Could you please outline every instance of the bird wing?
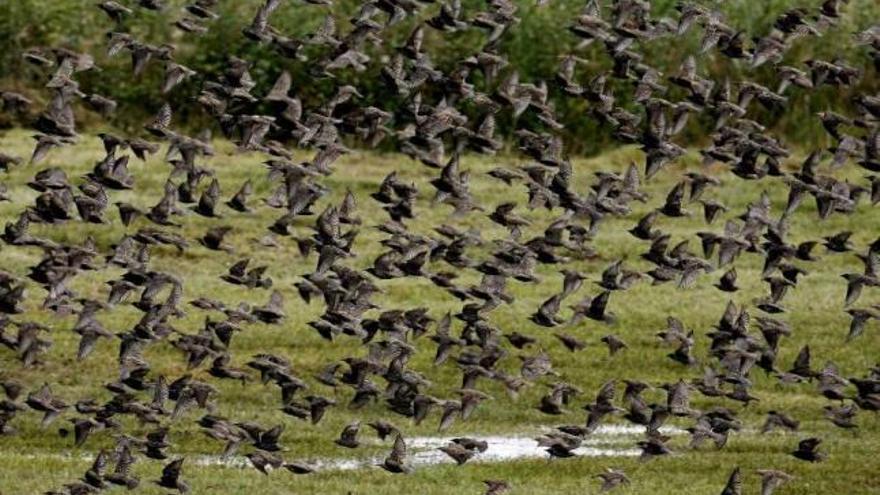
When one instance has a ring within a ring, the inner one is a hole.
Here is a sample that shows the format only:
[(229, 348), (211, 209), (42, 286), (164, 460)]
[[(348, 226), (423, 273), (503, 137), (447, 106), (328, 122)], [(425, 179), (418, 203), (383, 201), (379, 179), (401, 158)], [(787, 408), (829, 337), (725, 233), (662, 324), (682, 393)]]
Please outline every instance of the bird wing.
[(616, 380), (611, 380), (603, 384), (596, 398), (597, 404), (611, 404), (615, 397)]
[(389, 458), (401, 463), (403, 463), (406, 457), (407, 449), (404, 437), (402, 435), (398, 434), (395, 439)]
[(246, 275), (246, 271), (247, 267), (250, 262), (250, 258), (245, 258), (235, 263), (232, 267), (229, 268), (229, 274), (236, 277), (243, 277)]
[(179, 458), (169, 463), (163, 468), (162, 473), (162, 479), (170, 481), (174, 481), (178, 480), (181, 471), (184, 458)]
[(172, 110), (170, 105), (166, 101), (162, 106), (151, 124), (151, 126), (156, 128), (163, 129), (167, 128), (170, 125), (172, 117)]
[(741, 468), (738, 467), (734, 469), (729, 478), (726, 486), (721, 495), (740, 495), (742, 492), (742, 477)]

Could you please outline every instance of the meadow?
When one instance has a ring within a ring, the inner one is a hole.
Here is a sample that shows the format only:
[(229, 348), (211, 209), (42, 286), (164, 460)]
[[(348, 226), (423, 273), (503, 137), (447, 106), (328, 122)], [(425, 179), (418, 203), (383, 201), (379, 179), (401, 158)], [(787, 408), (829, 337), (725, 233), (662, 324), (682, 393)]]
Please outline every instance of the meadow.
[[(618, 493), (646, 494), (661, 493), (700, 494), (720, 492), (731, 470), (738, 465), (745, 472), (745, 494), (759, 491), (758, 469), (781, 469), (796, 477), (778, 494), (875, 493), (880, 489), (876, 451), (880, 435), (880, 417), (867, 411), (858, 416), (859, 429), (843, 432), (822, 417), (823, 400), (812, 383), (781, 386), (776, 378), (756, 370), (753, 392), (760, 400), (745, 408), (731, 401), (692, 396), (693, 408), (723, 404), (737, 411), (746, 428), (732, 434), (725, 449), (689, 450), (687, 435), (674, 435), (669, 444), (675, 454), (646, 462), (629, 456), (534, 459), (497, 463), (443, 464), (419, 467), (410, 476), (393, 476), (377, 468), (348, 471), (329, 470), (298, 477), (282, 471), (265, 476), (250, 468), (198, 464), (199, 458), (222, 449), (198, 431), (196, 411), (177, 421), (170, 437), (173, 456), (188, 456), (184, 474), (194, 493), (342, 493), (423, 494), (480, 493), (484, 479), (506, 479), (518, 494), (598, 493), (596, 474), (609, 467), (624, 468), (633, 482)], [(331, 442), (354, 416), (366, 421), (382, 418), (393, 420), (408, 437), (437, 436), (435, 415), (417, 427), (405, 418), (390, 416), (381, 401), (354, 412), (345, 409), (351, 390), (326, 388), (311, 378), (334, 360), (362, 353), (351, 339), (324, 340), (306, 324), (321, 313), (320, 303), (304, 304), (293, 285), (314, 268), (316, 256), (302, 258), (293, 239), (310, 236), (313, 218), (298, 219), (292, 237), (278, 237), (279, 247), (255, 249), (255, 240), (264, 236), (278, 213), (260, 204), (250, 215), (223, 209), (223, 219), (209, 221), (192, 213), (183, 217), (179, 233), (192, 240), (216, 223), (232, 224), (231, 253), (219, 253), (195, 244), (181, 253), (161, 246), (152, 250), (151, 267), (178, 275), (185, 282), (185, 302), (203, 295), (232, 304), (241, 301), (262, 305), (269, 295), (267, 290), (244, 290), (219, 280), (233, 262), (252, 253), (284, 296), (287, 318), (279, 325), (250, 325), (233, 343), (235, 367), (256, 353), (271, 352), (290, 357), (295, 371), (310, 384), (312, 392), (333, 397), (339, 402), (316, 427), (281, 414), (275, 387), (211, 379), (202, 369), (190, 372), (220, 389), (216, 414), (268, 424), (284, 424), (284, 459), (382, 458), (391, 446), (362, 431), (364, 446), (351, 452)], [(532, 384), (513, 402), (495, 382), (480, 387), (494, 398), (481, 404), (468, 422), (458, 422), (445, 436), (490, 435), (535, 436), (555, 425), (581, 423), (586, 413), (580, 409), (608, 379), (640, 379), (656, 385), (699, 376), (701, 367), (690, 369), (665, 357), (671, 350), (655, 336), (673, 315), (695, 330), (695, 356), (705, 357), (709, 333), (731, 298), (713, 287), (721, 271), (701, 276), (692, 289), (656, 288), (645, 281), (612, 297), (609, 309), (619, 318), (612, 327), (589, 320), (563, 330), (588, 342), (586, 349), (570, 354), (549, 331), (532, 324), (527, 317), (562, 284), (558, 267), (538, 265), (539, 284), (510, 283), (516, 302), (490, 313), (489, 320), (504, 332), (522, 331), (539, 339), (531, 349), (513, 352), (499, 367), (515, 373), (519, 364), (516, 355), (533, 355), (539, 348), (548, 351), (560, 378), (584, 390), (563, 416), (546, 416), (535, 408), (548, 389), (544, 380)], [(805, 343), (811, 347), (814, 368), (833, 360), (845, 376), (861, 376), (876, 363), (880, 334), (874, 321), (857, 341), (845, 342), (850, 319), (843, 309), (845, 283), (839, 274), (861, 269), (856, 255), (828, 253), (818, 249), (821, 260), (804, 266), (809, 273), (787, 298), (785, 319), (794, 331), (785, 339), (776, 362), (785, 370)], [(353, 249), (352, 267), (367, 268), (382, 251), (383, 234), (374, 228), (385, 214), (368, 196), (393, 169), (420, 189), (411, 231), (428, 235), (443, 222), (478, 229), (486, 239), (504, 238), (507, 232), (479, 213), (453, 219), (450, 207), (432, 204), (429, 182), (437, 173), (395, 153), (354, 152), (341, 158), (323, 183), (332, 191), (315, 208), (338, 203), (348, 189), (358, 194), (358, 214), (365, 219)], [(99, 449), (114, 444), (111, 432), (98, 432), (79, 449), (56, 433), (64, 419), (41, 431), (36, 413), (24, 412), (13, 423), (20, 433), (0, 439), (0, 493), (39, 493), (81, 476)], [(50, 326), (52, 345), (39, 368), (22, 369), (11, 351), (0, 349), (0, 377), (21, 381), (30, 391), (49, 379), (59, 394), (69, 399), (92, 396), (100, 402), (111, 396), (101, 386), (116, 370), (117, 343), (102, 340), (93, 354), (81, 362), (74, 360), (77, 336), (69, 330), (73, 322), (37, 310), (44, 291), (31, 283), (24, 317)], [(13, 167), (2, 178), (11, 201), (0, 203), (0, 223), (13, 221), (22, 205), (32, 203), (37, 194), (25, 185), (39, 168), (60, 165), (75, 182), (103, 156), (99, 139), (84, 134), (77, 145), (50, 153), (45, 164)], [(622, 257), (629, 267), (645, 271), (650, 265), (638, 257), (648, 246), (626, 232), (651, 206), (638, 204), (630, 214), (605, 222), (593, 242), (597, 256), (569, 264), (589, 277), (580, 294), (597, 294), (596, 280), (607, 265)], [(815, 205), (807, 201), (793, 218), (790, 242), (800, 242), (851, 229), (858, 252), (876, 238), (880, 215), (865, 202), (851, 215), (816, 222)], [(382, 292), (374, 301), (385, 309), (426, 307), (435, 320), (462, 304), (424, 279), (377, 280)], [(215, 172), (227, 198), (244, 179), (253, 179), (257, 201), (271, 190), (260, 155), (237, 152), (230, 143), (217, 141), (215, 156), (203, 164)], [(725, 218), (733, 218), (767, 191), (777, 215), (785, 205), (787, 191), (779, 178), (750, 183), (736, 178), (719, 165), (705, 170), (723, 182), (711, 195), (731, 208)], [(126, 229), (112, 213), (108, 225), (94, 225), (73, 221), (61, 226), (32, 225), (32, 233), (61, 243), (80, 244), (91, 236), (102, 253), (123, 236), (147, 225), (142, 218)], [(471, 173), (473, 198), (489, 211), (512, 190), (486, 174), (494, 167), (525, 164), (513, 156), (484, 157), (465, 155), (460, 166)], [(113, 192), (112, 199), (146, 207), (158, 201), (169, 166), (159, 156), (130, 165), (137, 182), (133, 191)], [(460, 372), (453, 362), (432, 366), (434, 346), (422, 340), (410, 366), (430, 376), (430, 394), (449, 398), (460, 385)], [(635, 147), (623, 147), (592, 158), (574, 160), (573, 189), (585, 191), (597, 170), (622, 170), (643, 156)], [(762, 256), (746, 252), (737, 262), (741, 291), (731, 297), (737, 304), (748, 305), (767, 291), (761, 280)], [(699, 157), (689, 154), (644, 186), (655, 206), (685, 170), (699, 170)], [(697, 253), (693, 232), (722, 229), (723, 221), (706, 226), (696, 204), (692, 217), (659, 221), (675, 242), (688, 238)], [(186, 372), (179, 352), (164, 342), (146, 353), (155, 373), (175, 377)], [(21, 277), (42, 257), (39, 248), (2, 247), (2, 269)], [(109, 268), (77, 276), (71, 286), (84, 297), (104, 299), (107, 279), (122, 272)], [(801, 432), (759, 434), (765, 415), (770, 410), (785, 411), (801, 421)], [(789, 454), (805, 436), (821, 437), (829, 460), (815, 464), (796, 460)], [(138, 311), (121, 306), (98, 317), (110, 331), (120, 332), (137, 322)], [(27, 131), (13, 130), (0, 134), (0, 150), (27, 157), (32, 145)], [(142, 480), (141, 493), (167, 493), (148, 482), (159, 477), (161, 463), (143, 459), (132, 468)], [(187, 305), (186, 316), (173, 325), (189, 334), (201, 327), (206, 314)], [(611, 358), (598, 339), (613, 332), (630, 346)], [(523, 211), (534, 227), (545, 225), (552, 218), (546, 211)], [(150, 429), (126, 419), (126, 432), (136, 436)], [(877, 303), (879, 293), (868, 287), (861, 304)], [(796, 153), (783, 166), (794, 171), (804, 156)], [(663, 390), (651, 390), (645, 396), (663, 404)], [(460, 286), (479, 281), (473, 273), (464, 273)], [(637, 437), (621, 440), (621, 449), (633, 449)], [(847, 178), (860, 182), (862, 174), (848, 167)], [(541, 232), (531, 226), (523, 234), (524, 240)], [(670, 424), (684, 429), (690, 422), (673, 419)]]

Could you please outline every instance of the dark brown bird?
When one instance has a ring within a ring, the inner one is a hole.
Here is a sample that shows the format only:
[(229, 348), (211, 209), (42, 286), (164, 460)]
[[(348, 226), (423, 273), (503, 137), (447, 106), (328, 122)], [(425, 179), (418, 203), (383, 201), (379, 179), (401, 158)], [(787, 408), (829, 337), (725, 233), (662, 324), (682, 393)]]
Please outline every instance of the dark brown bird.
[(253, 193), (253, 188), (251, 180), (246, 180), (235, 194), (235, 195), (226, 202), (227, 206), (239, 212), (247, 213), (253, 211), (248, 205), (248, 199)]
[(177, 491), (181, 493), (189, 493), (189, 485), (180, 479), (184, 458), (180, 458), (172, 461), (163, 468), (161, 478), (155, 483), (159, 486)]
[(840, 253), (851, 251), (854, 249), (853, 245), (849, 239), (854, 234), (850, 231), (844, 231), (831, 236), (824, 237), (825, 242), (824, 243), (825, 247), (830, 251)]
[(672, 454), (672, 452), (660, 438), (651, 438), (650, 439), (637, 442), (637, 445), (642, 449), (641, 458), (647, 460), (660, 456)]
[(223, 242), (226, 237), (234, 228), (230, 226), (219, 226), (210, 228), (199, 240), (200, 244), (212, 250), (231, 252), (232, 248)]
[(719, 290), (726, 292), (735, 292), (739, 290), (739, 287), (737, 285), (737, 279), (738, 275), (735, 267), (731, 267), (730, 269), (726, 271), (715, 285)]
[(612, 357), (620, 351), (628, 348), (627, 344), (623, 341), (617, 336), (613, 334), (603, 336), (600, 340), (608, 347), (609, 353)]
[(798, 459), (810, 462), (819, 462), (823, 461), (827, 458), (827, 454), (818, 452), (818, 448), (822, 441), (821, 439), (815, 438), (807, 438), (799, 442), (796, 450), (792, 452), (793, 456)]
[(65, 410), (69, 408), (68, 404), (57, 396), (54, 396), (48, 384), (44, 383), (38, 391), (29, 393), (25, 402), (30, 408), (43, 413), (43, 417), (40, 426), (44, 428), (52, 422)]
[(357, 448), (360, 444), (357, 438), (360, 431), (360, 421), (355, 421), (355, 422), (348, 424), (343, 430), (339, 438), (334, 442), (338, 445), (348, 448)]
[(829, 405), (824, 407), (824, 412), (825, 416), (831, 423), (840, 428), (847, 429), (855, 429), (859, 426), (854, 422), (858, 409), (854, 404), (844, 406), (833, 406)]
[(407, 448), (403, 435), (397, 434), (394, 444), (390, 453), (380, 465), (384, 469), (389, 472), (396, 474), (407, 474), (412, 472), (412, 468), (406, 464)]
[(292, 473), (297, 475), (310, 474), (316, 471), (313, 466), (300, 462), (290, 462), (284, 464), (283, 467)]
[(399, 433), (399, 429), (392, 424), (386, 421), (378, 420), (367, 424), (376, 431), (376, 433), (380, 440), (384, 441), (385, 439), (393, 433)]
[(254, 308), (251, 313), (259, 320), (269, 324), (276, 323), (285, 318), (286, 314), (284, 310), (284, 302), (282, 294), (276, 290), (271, 293), (269, 300), (266, 305)]
[(742, 487), (743, 483), (742, 476), (742, 472), (740, 468), (736, 467), (730, 475), (728, 479), (727, 483), (725, 487), (721, 493), (723, 495), (742, 495)]
[(562, 324), (565, 320), (557, 316), (563, 299), (563, 294), (555, 294), (545, 301), (538, 310), (530, 318), (533, 322), (541, 326), (548, 327), (553, 327)]
[(146, 130), (156, 137), (161, 138), (165, 138), (169, 136), (170, 130), (167, 128), (170, 126), (172, 118), (172, 111), (171, 106), (166, 102), (159, 110), (157, 114), (153, 120), (145, 126)]
[(605, 472), (596, 475), (596, 477), (602, 480), (602, 485), (600, 489), (600, 492), (604, 493), (612, 490), (618, 487), (629, 485), (630, 481), (626, 474), (621, 470), (607, 468)]
[(451, 442), (446, 445), (439, 448), (439, 450), (446, 454), (455, 461), (457, 465), (462, 465), (476, 455), (474, 451), (454, 442)]
[(282, 459), (277, 455), (261, 451), (256, 451), (246, 455), (252, 466), (265, 475), (268, 475), (270, 471), (281, 468), (284, 464)]
[(799, 427), (800, 423), (786, 414), (771, 410), (769, 411), (766, 419), (761, 431), (763, 433), (767, 433), (773, 431), (774, 429), (781, 428), (790, 431), (797, 431)]
[(689, 216), (690, 212), (683, 208), (684, 195), (686, 186), (686, 182), (680, 182), (668, 193), (664, 205), (657, 210), (664, 215), (670, 217), (678, 217)]
[(790, 475), (782, 471), (767, 469), (759, 469), (756, 473), (762, 477), (761, 495), (772, 495), (775, 491), (777, 489), (794, 478)]
[(98, 8), (105, 12), (111, 19), (118, 24), (122, 23), (126, 17), (132, 14), (132, 10), (122, 5), (115, 1), (110, 0), (106, 0), (97, 4)]
[(567, 334), (559, 333), (554, 333), (554, 335), (570, 352), (574, 352), (579, 351), (585, 349), (587, 345), (586, 342), (575, 337)]
[(490, 220), (508, 229), (512, 238), (516, 239), (520, 237), (522, 232), (522, 228), (532, 224), (528, 220), (512, 212), (518, 205), (513, 202), (499, 204), (493, 213), (489, 215)]

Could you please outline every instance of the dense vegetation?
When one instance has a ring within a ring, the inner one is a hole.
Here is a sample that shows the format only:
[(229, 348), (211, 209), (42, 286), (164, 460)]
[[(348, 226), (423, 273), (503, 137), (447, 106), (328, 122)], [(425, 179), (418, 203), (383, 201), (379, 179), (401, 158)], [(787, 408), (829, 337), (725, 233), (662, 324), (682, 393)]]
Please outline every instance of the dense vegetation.
[[(128, 80), (129, 62), (125, 53), (110, 61), (101, 55), (109, 25), (104, 14), (95, 8), (83, 8), (83, 0), (15, 0), (0, 4), (0, 88), (21, 90), (39, 100), (40, 76), (19, 57), (22, 51), (28, 47), (63, 46), (95, 53), (103, 69), (99, 74), (85, 74), (81, 82), (86, 89), (111, 97), (121, 103), (111, 125), (128, 129), (139, 126), (164, 101), (160, 92), (161, 69), (146, 72), (138, 84), (118, 84)], [(371, 64), (363, 74), (347, 71), (340, 81), (314, 81), (307, 77), (311, 62), (285, 59), (271, 48), (254, 44), (241, 35), (242, 25), (253, 17), (261, 0), (220, 1), (220, 18), (212, 22), (210, 31), (201, 36), (184, 35), (174, 28), (168, 14), (142, 11), (132, 29), (139, 39), (153, 43), (174, 40), (177, 61), (203, 74), (216, 73), (232, 53), (256, 62), (251, 72), (259, 87), (267, 91), (282, 70), (292, 71), (296, 91), (306, 104), (327, 96), (338, 82), (355, 84), (370, 102), (388, 94), (378, 75), (382, 64)], [(575, 53), (590, 62), (585, 70), (594, 74), (613, 65), (600, 42), (580, 49), (579, 39), (567, 30), (585, 3), (579, 0), (553, 0), (548, 6), (536, 7), (532, 1), (519, 1), (521, 22), (503, 37), (501, 51), (507, 55), (511, 70), (519, 71), (521, 82), (551, 81), (560, 64), (559, 54)], [(788, 104), (760, 117), (791, 142), (814, 142), (825, 137), (813, 115), (832, 106), (839, 107), (862, 89), (878, 86), (873, 72), (856, 87), (838, 88), (827, 86), (810, 93), (792, 89)], [(786, 53), (785, 63), (813, 58), (826, 60), (841, 57), (858, 68), (869, 64), (865, 51), (854, 46), (851, 35), (880, 17), (880, 4), (872, 0), (851, 0), (837, 27), (825, 33), (822, 39), (801, 39)], [(571, 152), (594, 152), (614, 144), (609, 134), (589, 112), (589, 103), (563, 98), (556, 88), (551, 88), (551, 102), (555, 105)], [(716, 3), (730, 25), (746, 30), (748, 37), (764, 36), (770, 29), (776, 16), (789, 9), (815, 4), (805, 0), (765, 0)], [(286, 36), (300, 37), (319, 27), (327, 10), (341, 20), (357, 11), (357, 1), (341, 0), (326, 10), (297, 6), (280, 10), (271, 21)], [(438, 34), (429, 32), (425, 48), (440, 69), (449, 69), (453, 62), (479, 49), (484, 37), (470, 29), (455, 33)], [(694, 53), (701, 35), (694, 30), (671, 43), (667, 38), (643, 44), (645, 59), (668, 76), (675, 73), (687, 54)], [(706, 54), (700, 61), (701, 68), (718, 81), (740, 79), (744, 74), (763, 84), (773, 80), (773, 69), (765, 65), (752, 74), (747, 62), (729, 65), (720, 54)], [(424, 18), (436, 14), (436, 7), (429, 5), (420, 16), (409, 18), (392, 28), (383, 46), (373, 47), (368, 54), (376, 60), (393, 51)], [(190, 125), (197, 126), (205, 120), (189, 118), (200, 111), (192, 98), (178, 96), (173, 102)], [(654, 17), (676, 16), (674, 0), (651, 1)], [(480, 0), (463, 0), (464, 18), (484, 5)], [(203, 82), (195, 77), (176, 95), (190, 95)], [(512, 122), (500, 122), (502, 131), (509, 136), (514, 127)], [(627, 94), (619, 90), (619, 103), (627, 108)], [(697, 127), (705, 128), (705, 122), (692, 124), (692, 135), (697, 135)], [(0, 125), (10, 125), (9, 116), (0, 118)], [(482, 87), (490, 88), (499, 82), (481, 82)], [(181, 0), (171, 0), (169, 6), (183, 5)], [(306, 51), (315, 57), (321, 49)]]

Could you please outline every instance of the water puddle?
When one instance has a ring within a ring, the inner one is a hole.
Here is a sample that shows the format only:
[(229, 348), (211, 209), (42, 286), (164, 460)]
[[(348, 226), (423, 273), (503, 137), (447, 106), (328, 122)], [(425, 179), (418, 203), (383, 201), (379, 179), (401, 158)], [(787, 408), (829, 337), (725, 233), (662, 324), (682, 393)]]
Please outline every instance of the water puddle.
[[(635, 447), (635, 442), (644, 434), (644, 428), (625, 425), (606, 425), (598, 428), (596, 432), (586, 438), (581, 447), (573, 451), (577, 456), (596, 457), (632, 457), (640, 455), (640, 450)], [(539, 446), (535, 439), (538, 435), (531, 436), (468, 436), (473, 439), (486, 442), (488, 446), (487, 450), (477, 455), (468, 462), (485, 463), (502, 462), (525, 459), (549, 458), (544, 447)], [(413, 467), (455, 463), (452, 459), (437, 449), (448, 444), (454, 438), (466, 436), (462, 435), (456, 437), (415, 437), (407, 439), (409, 457), (407, 462)], [(328, 458), (305, 460), (303, 462), (318, 471), (350, 471), (374, 467), (383, 460), (383, 456), (372, 458)], [(251, 467), (249, 460), (242, 456), (227, 457), (201, 455), (203, 456), (188, 456), (188, 463), (204, 466), (217, 466), (235, 469), (245, 469)], [(66, 459), (92, 459), (93, 455), (82, 453), (73, 455), (53, 454), (44, 455), (7, 453), (0, 454), (0, 458), (10, 456), (35, 460), (47, 457)], [(672, 428), (662, 428), (662, 433), (669, 435), (683, 434), (683, 430)], [(365, 436), (363, 442), (379, 442)], [(390, 450), (391, 441), (380, 445), (387, 445)]]

